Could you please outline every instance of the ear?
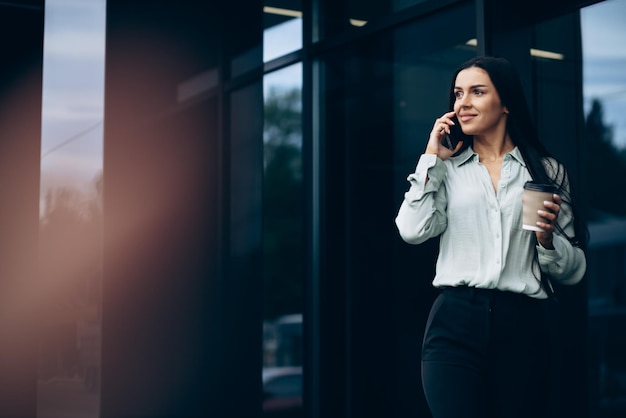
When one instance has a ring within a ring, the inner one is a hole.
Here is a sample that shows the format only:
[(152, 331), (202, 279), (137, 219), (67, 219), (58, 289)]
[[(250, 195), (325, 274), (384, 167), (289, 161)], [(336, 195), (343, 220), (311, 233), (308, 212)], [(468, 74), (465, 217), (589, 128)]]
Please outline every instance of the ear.
[(508, 114), (509, 114), (509, 112), (507, 108), (505, 106), (503, 112), (503, 113)]

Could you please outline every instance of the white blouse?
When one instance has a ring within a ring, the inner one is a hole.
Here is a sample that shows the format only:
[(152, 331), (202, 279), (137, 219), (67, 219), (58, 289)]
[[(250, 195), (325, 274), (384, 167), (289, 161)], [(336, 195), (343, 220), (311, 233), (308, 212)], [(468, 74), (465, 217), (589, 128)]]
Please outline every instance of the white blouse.
[[(531, 179), (518, 147), (506, 154), (502, 163), (501, 174), (496, 193), (486, 167), (479, 160), (478, 155), (470, 147), (459, 155), (443, 161), (433, 154), (425, 154), (420, 157), (415, 173), (409, 175), (410, 188), (406, 194), (395, 221), (402, 239), (411, 244), (418, 244), (441, 234), (440, 245), (433, 285), (437, 287), (466, 285), (481, 288), (492, 288), (526, 294), (536, 298), (546, 298), (547, 294), (542, 288), (539, 280), (540, 274), (533, 262), (535, 247), (538, 253), (539, 269), (551, 275), (552, 279), (564, 284), (575, 284), (581, 280), (586, 270), (586, 259), (583, 251), (569, 242), (567, 238), (555, 232), (553, 239), (554, 250), (548, 250), (537, 244), (534, 232), (522, 229), (522, 193), (524, 183)], [(571, 207), (563, 201), (557, 221), (565, 233), (571, 237), (574, 233)]]

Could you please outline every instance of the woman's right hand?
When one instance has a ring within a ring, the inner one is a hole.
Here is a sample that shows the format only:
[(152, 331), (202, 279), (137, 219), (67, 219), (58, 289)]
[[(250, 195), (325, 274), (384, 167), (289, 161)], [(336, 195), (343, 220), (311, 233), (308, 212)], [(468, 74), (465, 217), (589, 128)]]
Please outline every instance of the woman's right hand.
[(446, 160), (456, 153), (461, 147), (463, 143), (461, 140), (454, 149), (447, 148), (443, 143), (447, 134), (450, 134), (450, 127), (456, 123), (452, 119), (456, 112), (452, 111), (446, 113), (441, 117), (436, 120), (432, 130), (431, 131), (425, 154), (435, 154), (442, 160)]

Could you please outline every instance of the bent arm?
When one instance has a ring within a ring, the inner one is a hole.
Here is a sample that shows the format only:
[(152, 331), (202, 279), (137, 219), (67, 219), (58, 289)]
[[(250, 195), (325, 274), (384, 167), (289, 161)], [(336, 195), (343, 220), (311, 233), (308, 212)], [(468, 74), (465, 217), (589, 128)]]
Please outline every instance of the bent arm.
[(447, 196), (443, 181), (447, 173), (446, 165), (436, 155), (424, 154), (420, 158), (414, 174), (409, 175), (407, 179), (410, 184), (410, 189), (405, 193), (403, 201), (395, 221), (401, 237), (406, 242), (412, 244), (419, 244), (442, 233), (446, 228), (447, 224), (446, 209)]
[[(586, 258), (582, 249), (575, 246), (564, 236), (560, 233), (554, 232), (552, 244), (555, 249), (547, 249), (539, 245), (537, 247), (539, 263), (542, 271), (548, 274), (555, 280), (562, 284), (571, 285), (575, 284), (581, 281), (586, 271)], [(575, 233), (574, 231), (573, 218), (571, 206), (564, 201), (561, 206), (561, 210), (557, 219), (557, 222), (567, 236), (573, 237)]]
[(548, 274), (555, 280), (562, 284), (571, 285), (575, 284), (581, 281), (586, 271), (586, 260), (584, 252), (579, 248), (574, 246), (565, 238), (559, 235), (555, 235), (553, 242), (554, 250), (548, 250), (538, 245), (538, 256), (541, 270)]

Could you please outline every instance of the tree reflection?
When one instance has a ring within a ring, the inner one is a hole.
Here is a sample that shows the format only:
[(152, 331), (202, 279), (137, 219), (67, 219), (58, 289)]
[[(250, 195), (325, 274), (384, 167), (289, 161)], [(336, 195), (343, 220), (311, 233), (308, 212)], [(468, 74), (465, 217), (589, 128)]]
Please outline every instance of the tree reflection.
[(303, 214), (301, 88), (283, 89), (274, 87), (269, 89), (265, 99), (263, 204), (263, 270), (264, 292), (263, 381), (263, 411), (265, 417), (303, 417), (302, 402), (302, 350), (303, 270)]
[(593, 207), (592, 218), (597, 218), (609, 214), (626, 216), (626, 196), (623, 192), (623, 182), (626, 177), (626, 150), (617, 149), (613, 141), (613, 127), (604, 123), (604, 112), (602, 103), (598, 100), (594, 99), (585, 120), (585, 132), (586, 146), (584, 151), (587, 155), (588, 185), (587, 196)]
[(265, 99), (264, 152), (265, 168), (263, 184), (264, 256), (264, 319), (272, 319), (282, 315), (302, 312), (303, 270), (302, 264), (303, 252), (302, 168), (302, 151), (301, 94), (300, 89), (275, 89), (270, 89)]
[(99, 332), (101, 297), (100, 293), (102, 249), (102, 176), (100, 173), (93, 182), (90, 190), (86, 192), (64, 187), (52, 189), (46, 193), (40, 223), (39, 269), (42, 292), (41, 300), (44, 320), (40, 354), (40, 378), (66, 377), (81, 378), (88, 389), (95, 389), (98, 382), (99, 356)]

